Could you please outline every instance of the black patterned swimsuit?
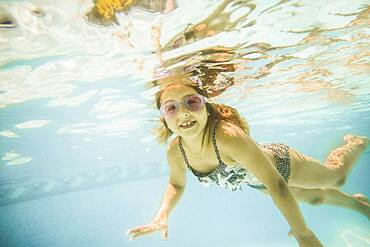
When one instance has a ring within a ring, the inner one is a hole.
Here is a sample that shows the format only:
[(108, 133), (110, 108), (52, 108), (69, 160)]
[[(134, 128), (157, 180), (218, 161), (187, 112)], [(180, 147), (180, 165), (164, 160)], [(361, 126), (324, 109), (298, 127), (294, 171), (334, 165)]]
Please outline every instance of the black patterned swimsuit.
[[(242, 190), (241, 184), (245, 183), (249, 186), (256, 189), (263, 190), (267, 188), (262, 184), (255, 176), (239, 165), (232, 165), (234, 166), (227, 165), (222, 161), (216, 144), (215, 133), (215, 129), (213, 126), (212, 131), (212, 140), (219, 164), (215, 170), (207, 174), (199, 172), (193, 170), (189, 163), (184, 149), (182, 143), (181, 137), (179, 135), (179, 146), (184, 159), (187, 166), (192, 173), (197, 177), (201, 184), (207, 187), (212, 186), (218, 186), (224, 189), (228, 189), (234, 191), (238, 190), (236, 189)], [(280, 143), (267, 143), (260, 145), (262, 149), (268, 149), (272, 150), (275, 160), (277, 164), (277, 170), (287, 183), (290, 175), (290, 163), (289, 148), (287, 145)]]

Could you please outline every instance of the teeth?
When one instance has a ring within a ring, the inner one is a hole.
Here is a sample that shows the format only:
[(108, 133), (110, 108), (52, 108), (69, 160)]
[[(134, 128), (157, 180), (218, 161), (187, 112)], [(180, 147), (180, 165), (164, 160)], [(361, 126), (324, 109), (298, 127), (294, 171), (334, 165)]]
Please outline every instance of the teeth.
[(180, 125), (185, 127), (192, 124), (192, 122), (188, 121), (189, 122), (185, 122)]

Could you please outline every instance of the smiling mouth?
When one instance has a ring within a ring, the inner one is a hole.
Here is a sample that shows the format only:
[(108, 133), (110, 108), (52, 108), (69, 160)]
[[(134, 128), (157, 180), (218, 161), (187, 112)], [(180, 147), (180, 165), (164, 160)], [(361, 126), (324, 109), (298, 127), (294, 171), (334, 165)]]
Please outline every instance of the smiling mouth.
[(183, 123), (178, 127), (184, 128), (182, 129), (187, 129), (192, 127), (197, 122), (195, 121), (187, 121)]

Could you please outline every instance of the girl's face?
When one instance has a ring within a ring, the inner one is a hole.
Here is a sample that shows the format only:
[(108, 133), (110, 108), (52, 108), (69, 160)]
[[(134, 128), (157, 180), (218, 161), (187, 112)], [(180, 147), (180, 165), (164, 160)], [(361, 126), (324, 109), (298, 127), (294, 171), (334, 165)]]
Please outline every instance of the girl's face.
[(208, 116), (207, 115), (207, 111), (205, 105), (198, 111), (192, 111), (186, 108), (183, 103), (185, 97), (191, 95), (198, 94), (194, 89), (188, 86), (180, 85), (176, 85), (164, 91), (160, 98), (161, 106), (165, 104), (169, 101), (174, 101), (178, 102), (179, 108), (177, 112), (173, 117), (169, 118), (165, 118), (168, 128), (174, 133), (178, 135), (186, 138), (190, 138), (194, 137), (198, 135), (202, 132), (206, 125)]

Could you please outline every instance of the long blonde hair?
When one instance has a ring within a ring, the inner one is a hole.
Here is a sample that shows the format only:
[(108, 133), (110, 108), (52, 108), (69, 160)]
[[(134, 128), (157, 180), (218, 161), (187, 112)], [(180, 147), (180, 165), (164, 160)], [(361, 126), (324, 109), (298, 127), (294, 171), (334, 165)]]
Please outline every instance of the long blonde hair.
[[(234, 124), (241, 128), (244, 132), (250, 135), (249, 126), (247, 122), (238, 112), (235, 108), (222, 104), (210, 103), (206, 103), (206, 108), (209, 115), (206, 125), (206, 129), (213, 125), (217, 125), (220, 121), (224, 120)], [(165, 144), (173, 133), (168, 127), (166, 122), (163, 116), (160, 119), (160, 125), (155, 130), (156, 137), (158, 142), (162, 144)], [(177, 83), (172, 83), (167, 85), (162, 89), (155, 94), (156, 107), (159, 110), (161, 106), (161, 97), (164, 91), (168, 90)], [(197, 93), (206, 97), (208, 96), (207, 92), (194, 85), (187, 85), (182, 86), (188, 86), (195, 90)]]

